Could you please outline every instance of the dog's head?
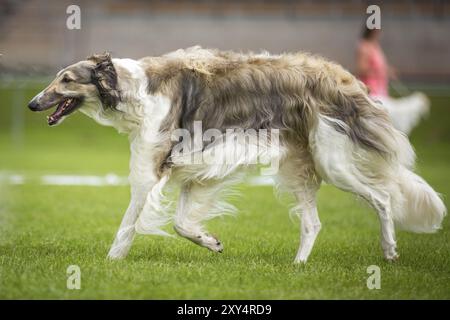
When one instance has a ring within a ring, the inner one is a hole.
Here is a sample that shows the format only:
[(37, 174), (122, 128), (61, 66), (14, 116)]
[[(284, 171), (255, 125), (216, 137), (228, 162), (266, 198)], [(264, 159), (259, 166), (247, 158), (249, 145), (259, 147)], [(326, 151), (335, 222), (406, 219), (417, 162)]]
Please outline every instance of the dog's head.
[(33, 111), (43, 111), (56, 106), (55, 112), (48, 116), (48, 125), (55, 125), (60, 123), (63, 119), (76, 110), (86, 105), (96, 105), (104, 109), (115, 108), (120, 100), (120, 94), (117, 87), (117, 74), (111, 59), (110, 53), (94, 55), (84, 60), (67, 67), (59, 72), (49, 86), (37, 95), (29, 102), (28, 107)]

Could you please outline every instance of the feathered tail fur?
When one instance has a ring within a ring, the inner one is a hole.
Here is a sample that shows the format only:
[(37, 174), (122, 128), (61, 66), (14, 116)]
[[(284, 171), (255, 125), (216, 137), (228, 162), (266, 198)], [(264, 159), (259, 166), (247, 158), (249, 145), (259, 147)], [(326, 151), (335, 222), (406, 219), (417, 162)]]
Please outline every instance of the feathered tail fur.
[(310, 134), (310, 145), (315, 162), (317, 170), (325, 180), (343, 189), (360, 195), (370, 203), (378, 210), (382, 207), (401, 228), (411, 231), (431, 233), (439, 229), (446, 213), (446, 208), (440, 197), (425, 180), (413, 172), (415, 156), (413, 149), (407, 137), (393, 126), (384, 108), (378, 103), (369, 97), (364, 86), (355, 80), (350, 86), (338, 86), (332, 89), (335, 102), (335, 106), (322, 109), (318, 115), (315, 126)]

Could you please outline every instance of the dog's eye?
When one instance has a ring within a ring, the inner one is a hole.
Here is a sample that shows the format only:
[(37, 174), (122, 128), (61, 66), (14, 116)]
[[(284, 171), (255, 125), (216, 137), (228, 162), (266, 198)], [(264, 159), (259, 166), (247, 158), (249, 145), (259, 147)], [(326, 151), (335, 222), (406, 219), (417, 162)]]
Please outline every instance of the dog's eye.
[(70, 76), (65, 75), (62, 80), (62, 82), (67, 83), (71, 82), (74, 80), (69, 77)]

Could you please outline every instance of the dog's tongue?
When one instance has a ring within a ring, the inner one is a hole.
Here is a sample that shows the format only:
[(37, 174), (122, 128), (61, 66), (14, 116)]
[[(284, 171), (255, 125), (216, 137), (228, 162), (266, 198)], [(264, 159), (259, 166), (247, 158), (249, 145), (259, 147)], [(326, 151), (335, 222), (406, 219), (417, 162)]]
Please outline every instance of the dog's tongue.
[(50, 125), (54, 125), (61, 119), (64, 109), (64, 107), (66, 103), (66, 101), (64, 101), (59, 104), (58, 105), (54, 113), (47, 117), (48, 124)]

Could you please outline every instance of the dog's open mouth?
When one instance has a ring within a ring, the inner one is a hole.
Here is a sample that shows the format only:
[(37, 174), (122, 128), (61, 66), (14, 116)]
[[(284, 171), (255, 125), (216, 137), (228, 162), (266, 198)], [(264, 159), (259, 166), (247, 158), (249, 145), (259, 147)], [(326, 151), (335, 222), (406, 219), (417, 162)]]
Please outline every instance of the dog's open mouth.
[(68, 115), (77, 109), (77, 108), (80, 104), (81, 100), (78, 98), (69, 98), (64, 100), (57, 105), (56, 111), (49, 116), (47, 117), (47, 121), (50, 126), (52, 126), (58, 124), (63, 117)]

